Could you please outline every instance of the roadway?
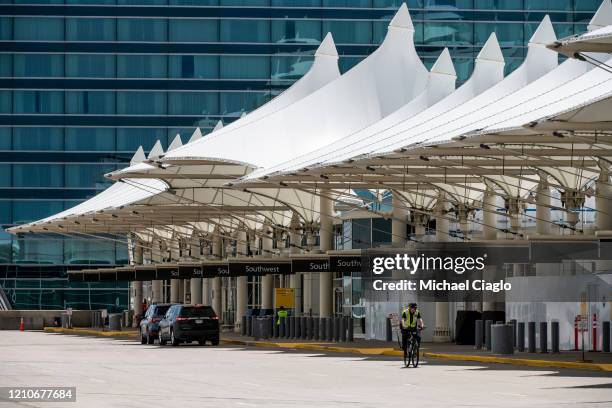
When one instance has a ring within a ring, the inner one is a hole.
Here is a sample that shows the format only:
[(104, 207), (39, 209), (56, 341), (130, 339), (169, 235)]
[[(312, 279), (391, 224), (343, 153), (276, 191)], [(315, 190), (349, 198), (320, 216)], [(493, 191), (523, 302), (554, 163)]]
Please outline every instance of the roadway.
[(29, 332), (1, 331), (0, 336), (0, 386), (75, 386), (77, 390), (77, 403), (24, 403), (0, 402), (0, 407), (223, 407), (404, 407), (415, 404), (420, 407), (476, 406), (489, 407), (513, 407), (612, 406), (612, 378), (609, 373), (585, 371), (531, 369), (507, 366), (424, 361), (419, 368), (405, 369), (397, 358), (385, 357), (367, 358), (351, 355), (276, 350), (233, 346), (144, 346), (135, 341)]

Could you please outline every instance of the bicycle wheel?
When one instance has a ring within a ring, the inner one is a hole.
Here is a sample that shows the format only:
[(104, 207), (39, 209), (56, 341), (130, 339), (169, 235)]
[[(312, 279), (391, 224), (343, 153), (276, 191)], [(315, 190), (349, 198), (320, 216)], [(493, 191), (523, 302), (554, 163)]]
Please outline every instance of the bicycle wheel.
[(414, 368), (418, 367), (420, 355), (419, 351), (420, 347), (417, 341), (416, 343), (415, 341), (413, 355), (412, 360), (412, 364)]
[(408, 359), (408, 355), (407, 348), (408, 348), (407, 346), (404, 350), (403, 348), (403, 359), (405, 367), (408, 367), (410, 364), (410, 360)]
[(406, 367), (410, 367), (411, 363), (412, 365), (413, 357), (413, 345), (410, 341), (407, 347), (408, 349), (408, 355), (407, 357), (408, 359)]

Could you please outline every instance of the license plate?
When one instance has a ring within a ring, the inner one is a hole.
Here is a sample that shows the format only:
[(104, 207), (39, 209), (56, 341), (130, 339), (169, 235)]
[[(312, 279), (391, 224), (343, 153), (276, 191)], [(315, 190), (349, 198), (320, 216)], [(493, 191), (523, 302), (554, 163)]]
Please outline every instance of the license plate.
[(202, 324), (203, 322), (203, 320), (202, 319), (198, 319), (194, 322), (196, 322), (196, 324)]

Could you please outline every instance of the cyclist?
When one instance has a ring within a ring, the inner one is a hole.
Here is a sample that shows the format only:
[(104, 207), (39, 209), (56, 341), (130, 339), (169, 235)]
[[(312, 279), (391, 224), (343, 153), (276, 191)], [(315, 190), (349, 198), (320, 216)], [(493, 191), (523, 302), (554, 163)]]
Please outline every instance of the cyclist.
[(421, 338), (419, 334), (419, 329), (424, 329), (424, 325), (423, 321), (422, 316), (417, 308), (417, 303), (410, 303), (408, 307), (402, 311), (401, 321), (402, 343), (403, 350), (406, 350), (409, 337), (412, 335), (416, 338), (418, 345), (420, 345)]

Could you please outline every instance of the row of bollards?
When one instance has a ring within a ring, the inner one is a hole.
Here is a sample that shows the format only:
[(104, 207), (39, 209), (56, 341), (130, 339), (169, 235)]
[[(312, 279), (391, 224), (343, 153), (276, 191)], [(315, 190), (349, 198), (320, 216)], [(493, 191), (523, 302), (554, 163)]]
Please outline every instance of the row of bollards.
[[(524, 322), (518, 322), (514, 319), (508, 323), (499, 322), (495, 323), (491, 320), (475, 320), (475, 348), (487, 350), (491, 351), (495, 354), (512, 354), (515, 349), (521, 352), (535, 353), (537, 349), (536, 346), (536, 322), (528, 322), (526, 328)], [(548, 322), (540, 322), (539, 327), (539, 351), (542, 353), (548, 353)], [(559, 342), (559, 322), (551, 322), (550, 326), (551, 342), (551, 352), (556, 353), (560, 353)], [(605, 339), (604, 341), (604, 351), (605, 349)]]
[(254, 337), (257, 339), (266, 339), (270, 338), (336, 342), (350, 342), (354, 340), (353, 333), (353, 318), (344, 316), (340, 317), (323, 318), (308, 316), (290, 316), (286, 318), (275, 318), (271, 316), (262, 317), (242, 316), (241, 333), (244, 336)]

